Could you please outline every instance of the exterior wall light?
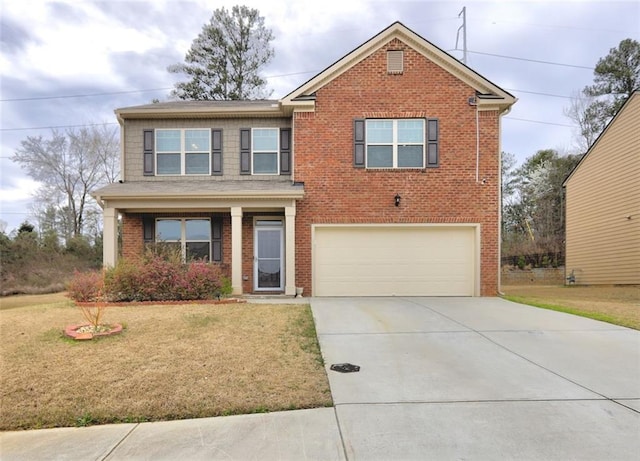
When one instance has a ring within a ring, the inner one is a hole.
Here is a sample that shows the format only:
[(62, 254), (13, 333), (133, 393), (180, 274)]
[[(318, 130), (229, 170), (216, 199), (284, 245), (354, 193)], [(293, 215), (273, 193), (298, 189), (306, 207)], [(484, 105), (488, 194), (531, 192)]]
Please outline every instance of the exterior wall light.
[(395, 197), (395, 206), (398, 207), (400, 205), (401, 197), (399, 194), (396, 194)]

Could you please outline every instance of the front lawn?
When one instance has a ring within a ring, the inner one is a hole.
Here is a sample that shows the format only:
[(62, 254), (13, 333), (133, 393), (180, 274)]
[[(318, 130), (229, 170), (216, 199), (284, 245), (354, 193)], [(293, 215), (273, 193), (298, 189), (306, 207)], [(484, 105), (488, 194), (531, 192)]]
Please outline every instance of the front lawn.
[(121, 322), (126, 328), (120, 335), (85, 341), (74, 341), (61, 335), (65, 326), (82, 322), (81, 312), (71, 302), (52, 295), (51, 299), (39, 299), (36, 305), (4, 298), (0, 305), (1, 375), (0, 430), (7, 430), (142, 421), (151, 421), (330, 406), (332, 400), (316, 337), (310, 307), (304, 304), (205, 304), (114, 306), (106, 308), (104, 322)]
[(588, 286), (575, 285), (565, 286), (539, 286), (533, 285), (511, 286), (502, 286), (505, 298), (517, 302), (570, 313), (640, 330), (640, 286), (636, 285), (614, 286), (616, 285)]

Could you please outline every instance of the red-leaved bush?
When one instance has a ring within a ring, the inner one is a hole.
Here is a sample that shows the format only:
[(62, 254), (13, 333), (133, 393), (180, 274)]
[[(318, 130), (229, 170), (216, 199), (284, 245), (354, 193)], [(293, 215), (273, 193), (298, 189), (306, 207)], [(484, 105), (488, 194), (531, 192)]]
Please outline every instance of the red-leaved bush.
[[(193, 262), (186, 264), (164, 258), (160, 255), (151, 254), (139, 259), (121, 259), (115, 267), (106, 270), (104, 276), (104, 297), (109, 302), (194, 300), (213, 299), (231, 294), (231, 285), (229, 279), (224, 277), (218, 265), (201, 262)], [(95, 273), (76, 273), (68, 288), (70, 297), (76, 301), (89, 302), (96, 300), (102, 288), (102, 272)]]
[(230, 291), (228, 286), (225, 288), (225, 279), (219, 267), (214, 265), (203, 262), (193, 262), (187, 265), (186, 270), (183, 274), (180, 296), (184, 299), (210, 299), (221, 296)]
[(80, 302), (98, 302), (103, 295), (102, 291), (103, 287), (102, 283), (103, 275), (102, 271), (93, 271), (81, 272), (75, 271), (73, 277), (69, 282), (66, 287), (69, 297), (74, 300)]

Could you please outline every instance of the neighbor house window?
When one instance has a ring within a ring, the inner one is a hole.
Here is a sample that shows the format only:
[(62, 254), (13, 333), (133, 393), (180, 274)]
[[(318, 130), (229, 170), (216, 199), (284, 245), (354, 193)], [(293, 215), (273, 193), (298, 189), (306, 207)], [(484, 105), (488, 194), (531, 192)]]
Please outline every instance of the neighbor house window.
[(155, 131), (156, 161), (156, 175), (189, 175), (210, 174), (211, 131), (207, 129), (159, 129)]
[(155, 238), (157, 242), (161, 242), (170, 248), (174, 247), (176, 252), (179, 252), (184, 261), (200, 260), (211, 261), (211, 223), (209, 219), (195, 218), (187, 218), (185, 219), (157, 219), (155, 229), (156, 233)]

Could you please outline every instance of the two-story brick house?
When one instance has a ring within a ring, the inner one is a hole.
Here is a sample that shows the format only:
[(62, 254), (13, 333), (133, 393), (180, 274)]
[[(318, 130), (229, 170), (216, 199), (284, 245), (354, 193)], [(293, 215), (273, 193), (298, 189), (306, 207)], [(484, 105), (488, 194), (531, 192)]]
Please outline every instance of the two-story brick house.
[(122, 180), (93, 193), (104, 209), (104, 264), (113, 266), (118, 258), (117, 239), (118, 216), (122, 219), (122, 255), (126, 257), (141, 253), (146, 243), (160, 240), (181, 247), (185, 258), (202, 257), (222, 265), (231, 277), (234, 293), (293, 293), (302, 286), (305, 295), (324, 296), (357, 295), (382, 296), (387, 295), (482, 296), (495, 295), (499, 287), (500, 195), (500, 119), (516, 99), (397, 21), (283, 98), (265, 101), (179, 101), (116, 109), (122, 132)]

